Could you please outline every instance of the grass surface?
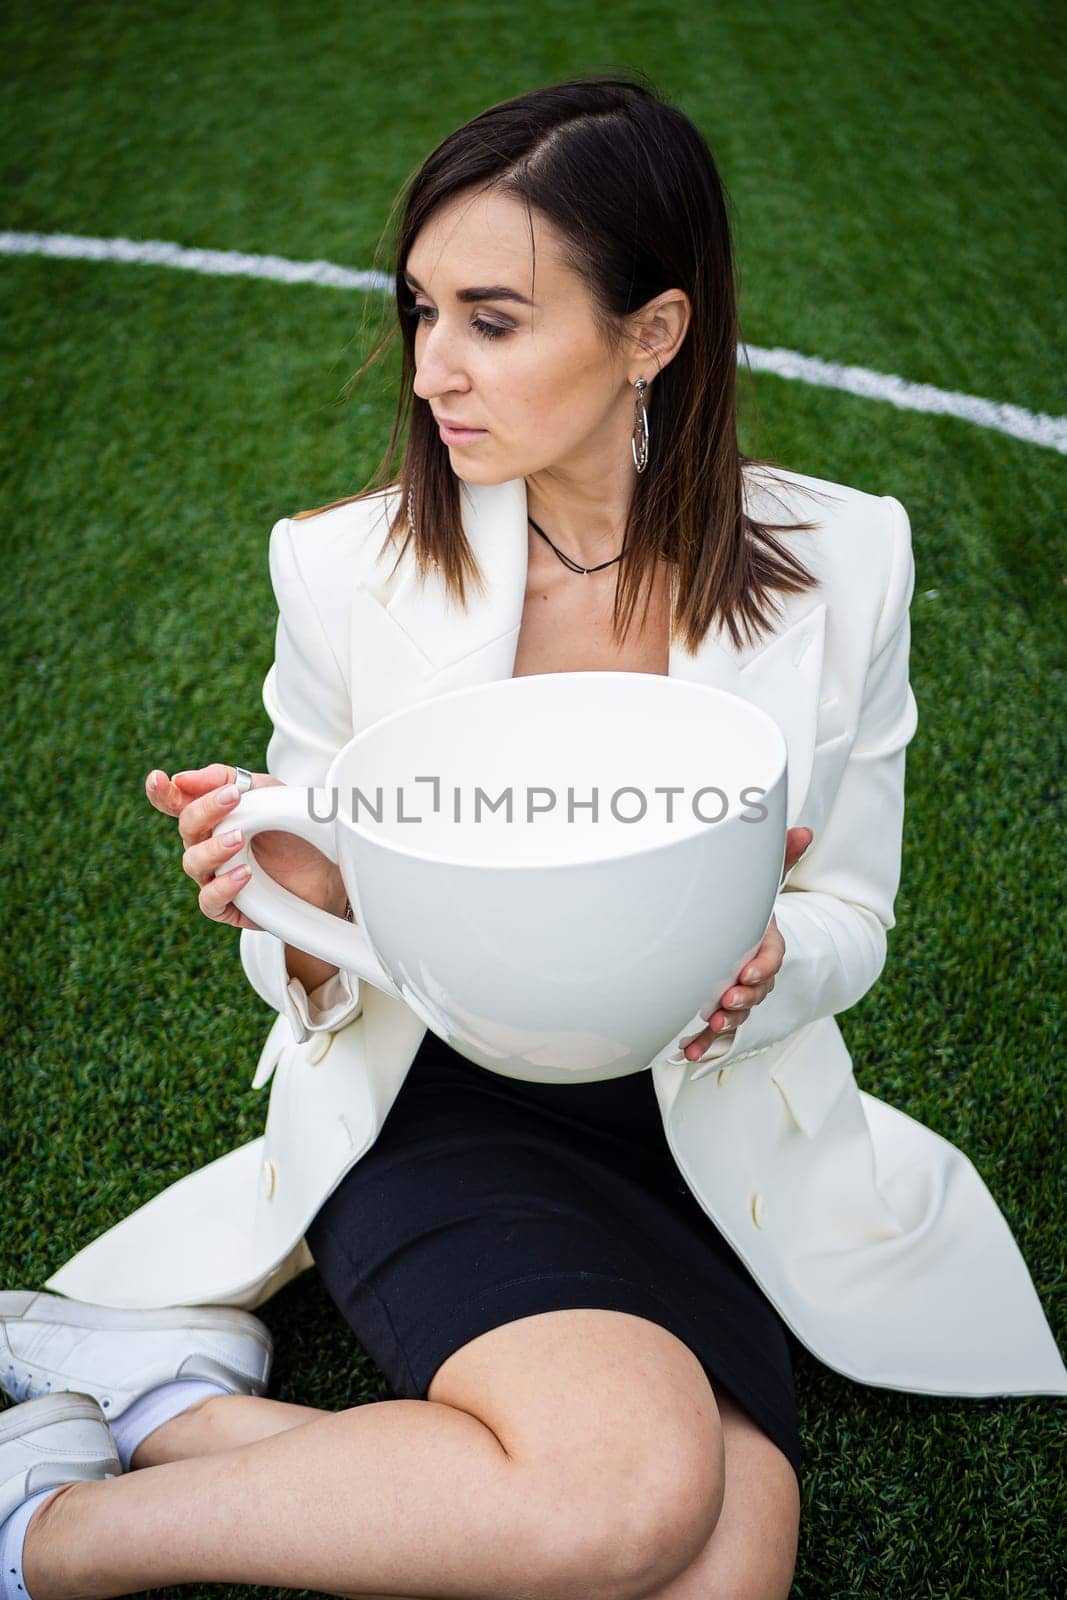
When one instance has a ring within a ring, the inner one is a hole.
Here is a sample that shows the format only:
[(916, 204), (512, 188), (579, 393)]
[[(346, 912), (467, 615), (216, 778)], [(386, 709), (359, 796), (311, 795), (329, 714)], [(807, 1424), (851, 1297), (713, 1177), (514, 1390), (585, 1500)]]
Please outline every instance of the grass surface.
[[(270, 1014), (244, 982), (234, 937), (200, 918), (175, 831), (144, 802), (143, 775), (235, 756), (260, 766), (269, 726), (258, 697), (274, 639), (266, 539), (276, 517), (359, 488), (387, 437), (389, 373), (339, 398), (363, 351), (360, 295), (147, 267), (1, 259), (4, 741), (0, 749), (4, 1103), (0, 1126), (0, 1284), (33, 1288), (90, 1239), (176, 1178), (262, 1132), (265, 1104), (248, 1086)], [(1064, 93), (1052, 6), (982, 4), (959, 13), (913, 1), (862, 13), (840, 3), (731, 5), (453, 4), (99, 5), (9, 4), (1, 23), (4, 228), (156, 239), (368, 266), (395, 190), (436, 139), (493, 100), (575, 72), (640, 65), (707, 133), (733, 200), (745, 338), (1052, 412), (1062, 411)], [(965, 1149), (1012, 1227), (1062, 1349), (1067, 1343), (1063, 1297), (1063, 847), (1065, 542), (1063, 457), (981, 429), (771, 377), (746, 380), (742, 444), (791, 468), (900, 498), (911, 514), (917, 567), (911, 668), (920, 724), (910, 750), (903, 880), (883, 978), (841, 1022), (862, 1084)], [(1062, 1403), (1049, 1399), (935, 1400), (852, 1384), (801, 1351), (796, 1374), (807, 1462), (797, 1600), (997, 1600), (1060, 1595)], [(336, 1409), (389, 1393), (310, 1272), (261, 1308), (278, 1342), (273, 1394)], [(215, 1585), (156, 1592), (193, 1598), (269, 1592)]]

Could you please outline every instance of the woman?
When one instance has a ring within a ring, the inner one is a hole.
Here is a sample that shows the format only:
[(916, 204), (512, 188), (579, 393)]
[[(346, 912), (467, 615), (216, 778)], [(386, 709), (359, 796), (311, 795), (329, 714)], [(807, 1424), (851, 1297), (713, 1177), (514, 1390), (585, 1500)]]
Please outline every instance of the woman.
[[(276, 525), (270, 563), (280, 610), (276, 657), (264, 691), (275, 729), (259, 784), (318, 782), (337, 748), (406, 691), (433, 694), (457, 678), (588, 669), (672, 673), (722, 629), (727, 651), (777, 663), (767, 707), (790, 729), (790, 805), (836, 837), (875, 833), (878, 890), (865, 897), (836, 855), (822, 857), (835, 889), (793, 881), (822, 923), (790, 951), (774, 916), (757, 956), (673, 1061), (625, 1078), (569, 1085), (518, 1082), (485, 1073), (419, 1027), (367, 1051), (366, 1076), (392, 1069), (367, 1151), (324, 1178), (302, 1258), (273, 1270), (255, 1297), (219, 1293), (199, 1312), (143, 1293), (140, 1312), (34, 1294), (0, 1296), (8, 1394), (22, 1402), (0, 1425), (0, 1544), (6, 1593), (118, 1595), (183, 1580), (242, 1581), (365, 1595), (656, 1597), (787, 1596), (798, 1544), (800, 1455), (787, 1326), (680, 1177), (661, 1119), (662, 1093), (689, 1094), (685, 1062), (733, 1063), (771, 1047), (735, 1045), (777, 986), (811, 1010), (778, 1013), (778, 1038), (825, 1024), (818, 1115), (793, 1079), (787, 1151), (861, 1113), (845, 1054), (832, 1057), (832, 1013), (855, 1002), (880, 971), (899, 869), (905, 745), (916, 727), (907, 673), (907, 607), (914, 575), (901, 507), (830, 484), (845, 512), (821, 509), (815, 483), (783, 474), (789, 522), (767, 522), (770, 502), (735, 437), (736, 314), (724, 196), (709, 152), (690, 122), (636, 82), (593, 78), (542, 90), (495, 107), (445, 140), (412, 181), (397, 250), (397, 295), (406, 344), (399, 422), (412, 401), (407, 447), (395, 480), (388, 454), (380, 490)], [(255, 987), (313, 1048), (386, 1019), (400, 1030), (404, 1008), (258, 928), (239, 910), (238, 838), (215, 832), (251, 775), (220, 763), (147, 781), (151, 804), (176, 820), (204, 915), (242, 930), (242, 958)], [(311, 1259), (360, 1341), (382, 1366), (398, 1398), (333, 1414), (265, 1399), (271, 1335), (247, 1309)], [(263, 865), (302, 898), (343, 915), (345, 888), (326, 859), (286, 834), (258, 840)], [(788, 874), (820, 830), (800, 824), (787, 837)], [(908, 1236), (878, 1196), (882, 1245)], [(736, 1094), (776, 1091), (756, 1072), (736, 1079)], [(1054, 1349), (1037, 1384), (1054, 1393), (1062, 1368)], [(795, 607), (777, 633), (767, 611), (776, 594)], [(485, 606), (462, 609), (488, 568)], [(858, 794), (874, 794), (875, 811), (855, 817)], [(737, 685), (758, 699), (756, 670)]]

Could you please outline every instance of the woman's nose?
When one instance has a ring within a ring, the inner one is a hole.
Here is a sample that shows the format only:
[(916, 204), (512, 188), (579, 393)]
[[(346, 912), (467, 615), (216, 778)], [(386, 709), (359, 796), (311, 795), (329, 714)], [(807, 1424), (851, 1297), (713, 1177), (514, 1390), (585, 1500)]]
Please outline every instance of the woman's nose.
[(416, 395), (426, 400), (431, 400), (445, 393), (464, 392), (470, 387), (468, 376), (450, 355), (448, 341), (440, 337), (442, 330), (436, 325), (423, 331), (416, 353), (416, 369), (413, 388)]

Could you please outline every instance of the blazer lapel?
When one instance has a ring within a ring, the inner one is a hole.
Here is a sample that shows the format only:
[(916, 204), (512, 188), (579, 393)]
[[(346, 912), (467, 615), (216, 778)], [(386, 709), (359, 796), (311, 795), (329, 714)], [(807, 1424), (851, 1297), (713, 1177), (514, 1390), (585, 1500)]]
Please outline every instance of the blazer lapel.
[[(520, 479), (493, 486), (462, 484), (463, 527), (486, 583), (484, 593), (471, 592), (466, 611), (451, 599), (437, 573), (419, 583), (413, 561), (407, 558), (390, 580), (373, 587), (358, 585), (352, 599), (351, 682), (354, 733), (404, 707), (455, 689), (512, 676), (525, 599), (528, 541), (525, 482)], [(788, 750), (787, 825), (794, 826), (810, 782), (822, 672), (826, 606), (808, 594), (781, 597), (782, 617), (775, 635), (739, 652), (721, 629), (709, 634), (694, 658), (672, 640), (668, 676), (721, 689), (751, 701), (771, 716), (783, 732)]]
[(671, 642), (669, 675), (724, 690), (752, 702), (774, 720), (785, 737), (788, 753), (786, 826), (795, 826), (810, 782), (822, 670), (826, 607), (822, 601), (811, 604), (811, 592), (803, 596), (785, 596), (785, 601), (806, 601), (810, 609), (791, 621), (792, 607), (783, 602), (784, 615), (778, 632), (747, 649), (736, 650), (728, 638), (708, 634), (695, 658), (689, 655), (679, 643)]
[(390, 582), (372, 589), (360, 585), (353, 594), (351, 675), (354, 733), (396, 710), (451, 690), (512, 675), (525, 598), (527, 556), (526, 495), (524, 479), (491, 486), (461, 484), (463, 527), (484, 579), (484, 592), (469, 591), (466, 611), (450, 597), (441, 578), (433, 572), (420, 584), (413, 559), (406, 558)]

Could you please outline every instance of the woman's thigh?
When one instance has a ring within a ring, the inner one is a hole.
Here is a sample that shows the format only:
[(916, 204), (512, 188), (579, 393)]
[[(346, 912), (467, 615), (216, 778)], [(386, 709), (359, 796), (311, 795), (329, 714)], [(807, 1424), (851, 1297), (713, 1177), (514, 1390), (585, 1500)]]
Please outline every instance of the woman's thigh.
[(474, 1414), (494, 1432), (510, 1456), (542, 1476), (564, 1518), (572, 1518), (585, 1536), (592, 1527), (617, 1564), (621, 1592), (646, 1593), (683, 1571), (708, 1543), (723, 1505), (725, 1463), (723, 1433), (716, 1400), (704, 1369), (690, 1348), (662, 1326), (636, 1314), (592, 1308), (570, 1308), (521, 1317), (493, 1328), (454, 1351), (434, 1373), (426, 1398)]

